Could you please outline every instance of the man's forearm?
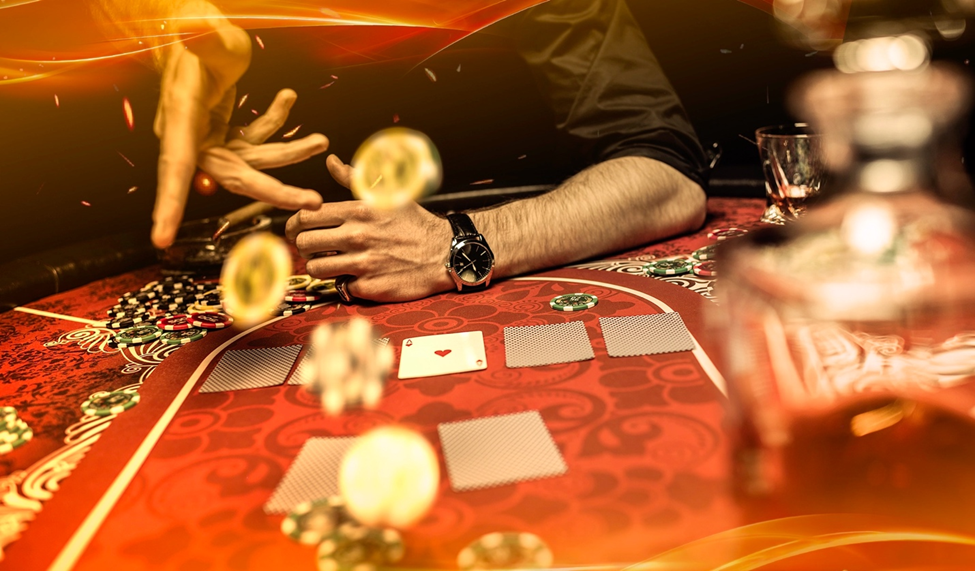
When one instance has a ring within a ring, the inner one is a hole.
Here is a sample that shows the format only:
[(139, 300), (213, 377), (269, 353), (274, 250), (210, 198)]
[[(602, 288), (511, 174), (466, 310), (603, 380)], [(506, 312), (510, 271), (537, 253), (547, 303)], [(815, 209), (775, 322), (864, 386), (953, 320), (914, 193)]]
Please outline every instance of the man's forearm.
[(493, 209), (472, 213), (472, 218), (495, 252), (497, 262), (495, 277), (506, 277), (561, 265), (628, 248), (699, 228), (704, 223), (706, 198), (702, 189), (676, 170), (660, 162), (645, 157), (623, 157), (596, 165), (571, 178), (555, 190), (542, 196), (511, 203)]

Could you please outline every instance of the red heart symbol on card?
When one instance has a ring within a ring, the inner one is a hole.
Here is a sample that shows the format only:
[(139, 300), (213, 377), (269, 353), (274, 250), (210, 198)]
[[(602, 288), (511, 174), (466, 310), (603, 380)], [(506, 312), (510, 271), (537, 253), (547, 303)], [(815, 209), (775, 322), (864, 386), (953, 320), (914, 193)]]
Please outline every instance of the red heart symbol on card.
[(444, 357), (452, 352), (452, 351), (448, 349), (446, 350), (437, 350), (436, 349), (435, 354), (439, 356)]

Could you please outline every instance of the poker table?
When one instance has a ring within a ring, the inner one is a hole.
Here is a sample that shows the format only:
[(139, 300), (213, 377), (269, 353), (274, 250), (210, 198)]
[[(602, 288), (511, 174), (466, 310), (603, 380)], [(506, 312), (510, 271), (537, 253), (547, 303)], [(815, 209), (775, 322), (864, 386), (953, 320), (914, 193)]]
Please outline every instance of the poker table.
[[(409, 569), (455, 568), (459, 550), (489, 531), (533, 532), (551, 547), (557, 567), (619, 568), (750, 522), (736, 505), (731, 491), (729, 438), (723, 425), (727, 405), (724, 382), (712, 356), (720, 341), (708, 332), (713, 279), (687, 275), (650, 278), (642, 270), (647, 260), (689, 253), (709, 243), (707, 231), (720, 227), (755, 227), (765, 202), (757, 199), (711, 198), (706, 226), (695, 233), (598, 260), (498, 282), (486, 291), (464, 294), (452, 292), (398, 305), (325, 303), (299, 315), (275, 318), (250, 329), (227, 328), (183, 347), (152, 343), (117, 350), (108, 343), (113, 332), (97, 325), (118, 296), (161, 276), (157, 265), (97, 281), (0, 315), (0, 404), (13, 406), (35, 432), (33, 440), (0, 458), (0, 543), (3, 549), (2, 569), (316, 569), (315, 549), (290, 540), (279, 530), (283, 516), (266, 514), (262, 508), (309, 437), (356, 436), (376, 426), (399, 423), (421, 432), (439, 452), (438, 423), (538, 410), (569, 468), (562, 476), (456, 493), (443, 476), (436, 504), (420, 523), (404, 532), (405, 558), (397, 565)], [(294, 385), (202, 394), (198, 389), (227, 350), (304, 345), (317, 324), (348, 320), (355, 315), (367, 318), (397, 351), (405, 338), (442, 333), (482, 331), (488, 368), (474, 372), (406, 380), (390, 377), (381, 404), (374, 410), (354, 408), (337, 417), (326, 417), (315, 394)], [(599, 328), (599, 318), (663, 313), (678, 311), (694, 340), (695, 350), (651, 356), (609, 358)], [(596, 352), (593, 360), (529, 368), (505, 367), (504, 327), (563, 323), (582, 321)], [(79, 406), (94, 392), (137, 387), (142, 401), (120, 414), (86, 417)], [(580, 291), (598, 295), (599, 304), (585, 311), (561, 312), (548, 306), (553, 296)]]

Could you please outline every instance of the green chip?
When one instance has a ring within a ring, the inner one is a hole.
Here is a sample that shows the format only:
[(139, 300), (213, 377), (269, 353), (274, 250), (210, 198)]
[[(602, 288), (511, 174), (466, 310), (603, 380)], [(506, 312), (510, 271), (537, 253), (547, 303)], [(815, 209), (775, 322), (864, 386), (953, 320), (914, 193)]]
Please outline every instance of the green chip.
[(598, 302), (597, 296), (589, 294), (576, 293), (557, 296), (550, 301), (550, 306), (559, 311), (578, 311), (588, 309), (596, 306)]
[(114, 337), (117, 344), (121, 347), (139, 345), (159, 339), (163, 332), (162, 330), (153, 325), (141, 325), (139, 326), (130, 328), (123, 331)]
[(30, 428), (26, 428), (23, 432), (18, 433), (17, 438), (11, 441), (6, 441), (0, 442), (0, 455), (6, 454), (30, 441), (33, 436), (33, 432)]
[(651, 262), (643, 266), (648, 275), (668, 276), (673, 275), (681, 275), (689, 273), (693, 266), (693, 260), (683, 259), (670, 259)]
[(717, 244), (712, 244), (701, 248), (692, 253), (692, 257), (696, 260), (701, 261), (710, 261), (716, 259)]
[(9, 444), (17, 441), (21, 439), (24, 433), (30, 430), (26, 422), (21, 419), (16, 419), (13, 423), (0, 430), (0, 444)]
[(119, 414), (135, 406), (140, 401), (140, 396), (135, 389), (125, 389), (125, 390), (106, 392), (108, 391), (97, 392), (91, 395), (81, 406), (82, 411), (87, 415), (94, 416), (106, 416), (115, 414)]
[(290, 538), (300, 543), (308, 545), (316, 545), (334, 532), (341, 525), (352, 520), (348, 513), (340, 496), (334, 496), (329, 498), (300, 504), (291, 511), (281, 524), (281, 531)]
[(168, 331), (162, 334), (160, 338), (161, 341), (169, 345), (183, 345), (202, 339), (206, 336), (207, 332), (202, 329), (194, 329), (196, 328), (173, 331)]
[(458, 555), (457, 564), (461, 571), (471, 571), (477, 569), (541, 569), (550, 567), (553, 562), (553, 555), (548, 546), (536, 535), (529, 533), (507, 532), (495, 532), (482, 536), (463, 549)]
[(354, 522), (348, 522), (341, 525), (331, 534), (319, 543), (318, 552), (318, 571), (372, 571), (380, 567), (399, 561), (404, 554), (402, 538), (396, 530), (368, 528)]

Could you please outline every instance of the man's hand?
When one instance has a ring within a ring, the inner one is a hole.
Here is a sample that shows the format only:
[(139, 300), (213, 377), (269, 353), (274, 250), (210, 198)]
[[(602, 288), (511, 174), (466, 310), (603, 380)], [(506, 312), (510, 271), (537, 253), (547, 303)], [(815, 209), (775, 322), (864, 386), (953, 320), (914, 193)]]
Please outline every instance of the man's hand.
[(452, 289), (454, 285), (445, 268), (452, 232), (448, 221), (432, 214), (413, 202), (395, 211), (378, 210), (361, 201), (322, 204), (317, 210), (301, 210), (289, 220), (286, 227), (287, 238), (295, 243), (302, 257), (307, 258), (306, 271), (314, 277), (329, 278), (345, 275), (355, 276), (348, 286), (353, 297), (382, 302), (408, 301)]
[(153, 129), (161, 141), (157, 191), (152, 238), (156, 247), (165, 247), (173, 242), (183, 215), (191, 181), (197, 164), (224, 188), (286, 209), (317, 208), (322, 202), (317, 192), (288, 186), (257, 170), (299, 162), (327, 149), (327, 139), (318, 133), (293, 142), (262, 145), (283, 124), (296, 97), (293, 91), (287, 90), (280, 92), (266, 114), (246, 128), (229, 133), (232, 138), (228, 143), (229, 121), (235, 104), (235, 84), (249, 66), (251, 51), (250, 38), (244, 31), (230, 24), (215, 8), (203, 1), (187, 4), (189, 18), (181, 20), (181, 31), (202, 34), (185, 44), (177, 43), (169, 48), (163, 73), (161, 97)]

